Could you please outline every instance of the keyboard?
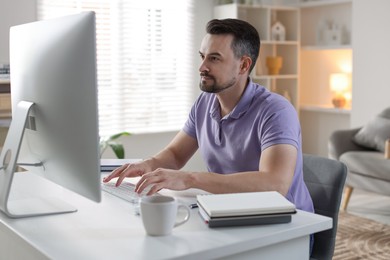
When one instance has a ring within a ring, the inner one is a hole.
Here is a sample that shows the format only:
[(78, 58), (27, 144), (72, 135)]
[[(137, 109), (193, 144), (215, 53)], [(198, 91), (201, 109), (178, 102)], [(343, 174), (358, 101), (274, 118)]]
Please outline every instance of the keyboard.
[(110, 182), (106, 183), (101, 183), (102, 190), (117, 197), (134, 204), (138, 204), (142, 196), (145, 196), (149, 189), (145, 189), (141, 194), (136, 193), (135, 190), (135, 185), (131, 183), (127, 182), (123, 182), (117, 187), (116, 187), (114, 182)]

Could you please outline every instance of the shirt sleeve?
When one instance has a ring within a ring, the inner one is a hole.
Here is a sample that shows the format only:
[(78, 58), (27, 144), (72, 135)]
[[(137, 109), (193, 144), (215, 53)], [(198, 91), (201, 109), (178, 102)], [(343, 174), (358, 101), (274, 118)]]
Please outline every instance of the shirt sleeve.
[(260, 126), (259, 131), (260, 135), (261, 151), (273, 145), (280, 144), (290, 144), (299, 149), (299, 145), (301, 136), (300, 125), (298, 117), (296, 111), (288, 101), (284, 102), (280, 102), (276, 107), (278, 108), (269, 112), (267, 118)]
[(195, 102), (191, 109), (187, 120), (184, 125), (182, 129), (184, 132), (195, 139), (197, 139), (196, 128), (196, 106), (197, 102)]

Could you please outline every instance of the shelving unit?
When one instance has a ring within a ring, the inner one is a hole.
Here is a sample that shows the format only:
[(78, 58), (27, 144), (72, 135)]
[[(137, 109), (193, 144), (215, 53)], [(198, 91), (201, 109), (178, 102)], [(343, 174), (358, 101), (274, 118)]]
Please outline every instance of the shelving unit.
[(301, 8), (310, 7), (316, 7), (333, 6), (336, 4), (350, 3), (354, 0), (315, 0), (307, 1), (301, 0), (300, 2), (300, 6)]
[[(0, 79), (0, 119), (6, 118), (10, 118), (11, 116), (11, 104), (10, 85), (10, 80), (8, 79)], [(0, 125), (1, 127), (1, 123), (0, 121)]]
[(348, 108), (335, 108), (332, 106), (324, 106), (326, 105), (319, 106), (317, 105), (313, 106), (307, 105), (304, 105), (300, 106), (300, 111), (316, 112), (332, 114), (341, 115), (350, 115), (350, 109)]
[[(349, 74), (351, 79), (351, 92), (352, 90), (352, 44), (351, 40), (352, 32), (352, 0), (328, 0), (326, 1), (302, 1), (301, 6), (301, 30), (300, 79), (300, 106), (321, 107), (327, 106), (331, 107), (332, 94), (329, 88), (329, 78), (331, 73), (339, 73), (341, 72)], [(323, 24), (337, 24), (341, 34), (340, 42), (331, 42), (326, 44), (320, 32)]]
[[(255, 69), (251, 76), (253, 80), (282, 95), (288, 94), (291, 98), (291, 102), (298, 109), (301, 122), (304, 152), (327, 157), (327, 141), (331, 133), (337, 129), (348, 128), (350, 124), (350, 111), (349, 107), (341, 109), (332, 107), (332, 95), (329, 85), (330, 74), (342, 72), (350, 74), (352, 80), (352, 0), (329, 0), (305, 1), (301, 0), (296, 6), (292, 7), (277, 6), (232, 4), (216, 6), (214, 10), (214, 17), (219, 19), (226, 18), (236, 18), (248, 21), (259, 31), (262, 43), (259, 60)], [(282, 55), (284, 64), (279, 75), (269, 75), (265, 64), (266, 56)], [(271, 26), (276, 21), (280, 21), (286, 28), (286, 41), (271, 41)], [(342, 33), (335, 36), (327, 31), (325, 38), (324, 29), (328, 29), (325, 25), (330, 23), (337, 24)]]
[(10, 80), (8, 79), (4, 79), (0, 78), (0, 85), (9, 85), (10, 84)]
[(8, 79), (0, 79), (0, 150), (5, 140), (11, 121), (11, 105), (10, 86), (10, 80)]
[[(333, 107), (332, 102), (332, 93), (329, 86), (329, 82), (330, 74), (342, 72), (351, 75), (351, 92), (352, 90), (352, 16), (352, 0), (318, 0), (316, 1), (301, 1), (301, 18), (300, 22), (301, 28), (300, 75), (300, 118), (302, 131), (303, 149), (305, 153), (315, 154), (326, 157), (328, 156), (328, 150), (327, 143), (332, 132), (338, 129), (347, 129), (350, 125), (350, 106), (342, 109)], [(331, 24), (329, 23), (337, 24), (342, 32), (339, 41), (331, 41), (327, 43), (324, 38), (324, 34), (320, 34), (324, 24)]]
[[(301, 25), (302, 29), (301, 38), (302, 49), (328, 49), (347, 48), (351, 48), (351, 36), (352, 14), (352, 0), (328, 0), (326, 1), (316, 1), (302, 2), (300, 6), (301, 10)], [(325, 35), (320, 34), (321, 30), (324, 30), (323, 26), (333, 27), (338, 26), (338, 29), (341, 33), (340, 41), (324, 43), (324, 39)]]
[[(252, 24), (258, 31), (260, 35), (261, 43), (260, 54), (256, 66), (251, 75), (252, 79), (256, 82), (266, 87), (272, 91), (280, 94), (290, 99), (291, 103), (298, 109), (299, 101), (299, 63), (298, 63), (300, 43), (299, 8), (293, 7), (256, 5), (228, 4), (226, 5), (219, 5), (214, 8), (214, 17), (218, 19), (233, 18), (244, 20)], [(283, 65), (278, 75), (269, 75), (265, 60), (269, 56), (281, 56), (283, 59)], [(280, 41), (272, 40), (271, 33), (271, 27), (277, 20), (285, 27), (286, 33), (285, 41)]]

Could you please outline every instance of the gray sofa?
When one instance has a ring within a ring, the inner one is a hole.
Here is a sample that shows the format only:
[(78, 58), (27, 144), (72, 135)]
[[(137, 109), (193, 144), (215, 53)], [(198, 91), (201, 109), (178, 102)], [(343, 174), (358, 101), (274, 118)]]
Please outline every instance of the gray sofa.
[(329, 158), (341, 161), (347, 166), (348, 170), (345, 191), (345, 197), (342, 209), (346, 210), (353, 188), (357, 188), (373, 192), (390, 196), (390, 159), (386, 159), (384, 155), (385, 146), (385, 142), (390, 136), (390, 108), (387, 108), (376, 117), (364, 126), (359, 128), (344, 130), (337, 130), (331, 134), (328, 144)]

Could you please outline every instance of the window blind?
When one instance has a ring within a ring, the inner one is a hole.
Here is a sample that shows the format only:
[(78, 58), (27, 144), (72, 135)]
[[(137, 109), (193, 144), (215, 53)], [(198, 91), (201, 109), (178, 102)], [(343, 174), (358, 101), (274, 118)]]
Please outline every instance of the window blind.
[(187, 117), (193, 101), (192, 95), (194, 86), (192, 57), (195, 50), (193, 43), (193, 30), (194, 26), (193, 11), (193, 0), (72, 0), (37, 0), (38, 19), (42, 20), (89, 10), (96, 12), (97, 64), (99, 116), (99, 134), (103, 136), (125, 131), (136, 133), (145, 133), (178, 130), (182, 127)]

